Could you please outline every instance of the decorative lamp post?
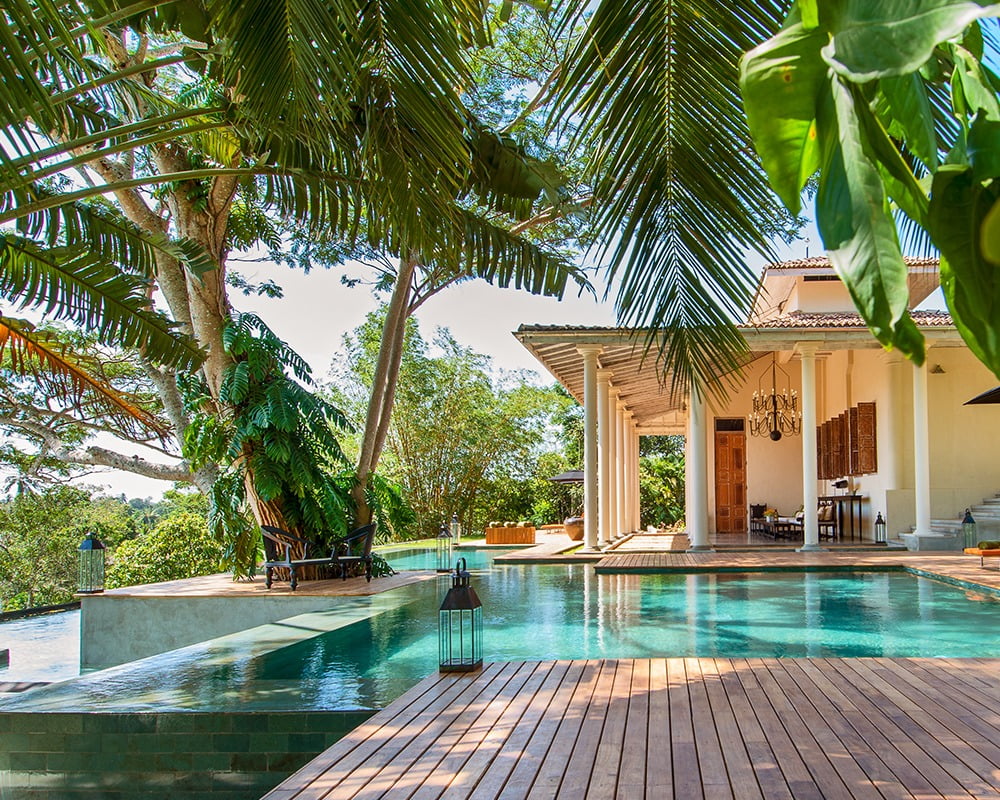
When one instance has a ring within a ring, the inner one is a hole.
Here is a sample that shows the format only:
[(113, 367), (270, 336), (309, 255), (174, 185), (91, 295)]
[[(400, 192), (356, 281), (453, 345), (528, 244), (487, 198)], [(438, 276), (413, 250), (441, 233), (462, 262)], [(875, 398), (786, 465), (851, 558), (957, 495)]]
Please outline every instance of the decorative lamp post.
[(453, 512), (450, 524), (450, 530), (453, 541), (456, 546), (461, 544), (461, 526), (456, 512)]
[(447, 525), (442, 524), (436, 539), (436, 563), (438, 572), (451, 572), (453, 538)]
[(971, 509), (967, 507), (962, 524), (962, 528), (964, 539), (964, 548), (976, 548), (978, 543), (977, 526), (975, 521), (971, 514)]
[(887, 544), (887, 524), (882, 516), (881, 512), (878, 512), (874, 525), (874, 540), (876, 544)]
[(444, 599), (439, 611), (439, 672), (466, 672), (481, 669), (483, 661), (483, 631), (482, 604), (470, 582), (465, 559), (460, 557), (452, 577), (452, 585)]
[(87, 533), (84, 540), (78, 548), (78, 592), (82, 594), (89, 594), (104, 592), (105, 558), (105, 545), (91, 533)]

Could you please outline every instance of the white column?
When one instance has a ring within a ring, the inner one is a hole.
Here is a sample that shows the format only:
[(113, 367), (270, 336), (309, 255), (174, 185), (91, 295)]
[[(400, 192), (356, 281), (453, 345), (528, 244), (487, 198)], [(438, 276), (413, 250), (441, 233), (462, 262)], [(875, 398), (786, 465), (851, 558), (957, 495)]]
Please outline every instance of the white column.
[(611, 525), (611, 458), (612, 448), (610, 418), (610, 386), (611, 370), (599, 369), (597, 373), (599, 473), (599, 548), (603, 549), (609, 544)]
[[(879, 413), (879, 425), (886, 431), (885, 442), (878, 441), (878, 465), (880, 478), (884, 478), (885, 489), (899, 489), (903, 487), (904, 445), (904, 422), (905, 416), (904, 405), (905, 395), (903, 366), (906, 359), (896, 351), (884, 354), (884, 361), (888, 367), (888, 414)], [(872, 509), (872, 517), (877, 509), (886, 515), (886, 508)]]
[(629, 532), (637, 529), (634, 522), (635, 516), (633, 492), (635, 477), (633, 466), (633, 446), (634, 434), (632, 418), (634, 413), (626, 410), (623, 414), (624, 428), (623, 438), (625, 453), (624, 459), (625, 463), (625, 469), (624, 473), (625, 479), (624, 493), (625, 503), (625, 518), (624, 529)]
[(797, 347), (801, 361), (802, 407), (801, 412), (803, 510), (804, 543), (800, 551), (823, 550), (819, 545), (817, 471), (816, 405), (816, 351), (819, 347), (814, 343), (799, 343)]
[(637, 424), (634, 424), (631, 433), (632, 457), (631, 462), (633, 478), (632, 487), (633, 520), (631, 526), (633, 530), (639, 530), (641, 526), (641, 506), (639, 472), (639, 449), (640, 437)]
[(690, 455), (688, 467), (690, 471), (690, 491), (686, 501), (686, 517), (690, 551), (710, 550), (708, 539), (708, 492), (707, 469), (707, 435), (705, 405), (697, 379), (693, 379), (691, 387), (689, 402), (688, 435), (690, 444)]
[(609, 491), (608, 520), (609, 540), (613, 541), (618, 538), (620, 529), (618, 525), (618, 499), (620, 490), (618, 478), (619, 472), (619, 458), (620, 452), (619, 445), (620, 433), (617, 416), (618, 412), (618, 390), (612, 386), (609, 390), (608, 446), (609, 452)]
[(603, 347), (595, 345), (577, 347), (583, 360), (584, 396), (584, 505), (585, 549), (596, 550), (598, 539), (599, 501), (598, 500), (598, 471), (597, 388), (597, 358)]
[(914, 455), (914, 478), (916, 526), (914, 532), (919, 535), (931, 534), (930, 469), (928, 421), (929, 417), (928, 402), (927, 371), (926, 362), (921, 366), (914, 365), (913, 383)]
[(627, 513), (626, 504), (628, 482), (626, 477), (628, 468), (628, 457), (630, 449), (627, 442), (628, 430), (626, 426), (625, 403), (619, 399), (616, 405), (617, 434), (616, 439), (617, 467), (616, 478), (617, 500), (616, 506), (617, 512), (617, 528), (616, 533), (620, 535), (629, 530), (626, 524)]

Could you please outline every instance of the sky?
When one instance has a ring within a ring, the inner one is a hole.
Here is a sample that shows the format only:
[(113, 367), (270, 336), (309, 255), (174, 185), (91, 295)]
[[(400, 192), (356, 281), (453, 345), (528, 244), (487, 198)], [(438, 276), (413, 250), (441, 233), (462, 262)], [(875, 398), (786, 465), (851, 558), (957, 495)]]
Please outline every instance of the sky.
[[(522, 291), (497, 289), (479, 280), (453, 286), (427, 301), (416, 315), (426, 339), (430, 339), (436, 327), (448, 327), (458, 343), (490, 356), (496, 369), (533, 371), (541, 383), (554, 380), (512, 334), (521, 324), (611, 326), (615, 324), (613, 301), (603, 302), (589, 295), (578, 297), (573, 289), (563, 300), (532, 296)], [(230, 298), (237, 310), (257, 312), (269, 326), (311, 365), (315, 381), (325, 381), (331, 361), (341, 348), (343, 336), (360, 325), (368, 312), (375, 309), (380, 301), (365, 284), (349, 287), (341, 284), (342, 269), (314, 269), (310, 274), (269, 263), (232, 261), (231, 265), (252, 283), (272, 279), (283, 288), (283, 298), (246, 297), (234, 290)], [(104, 485), (111, 494), (123, 493), (130, 497), (159, 497), (170, 484), (125, 473), (111, 471), (89, 475), (84, 482), (92, 486)], [(804, 240), (776, 247), (779, 261), (822, 253), (815, 230), (806, 229)], [(748, 260), (756, 270), (764, 266), (760, 257)]]

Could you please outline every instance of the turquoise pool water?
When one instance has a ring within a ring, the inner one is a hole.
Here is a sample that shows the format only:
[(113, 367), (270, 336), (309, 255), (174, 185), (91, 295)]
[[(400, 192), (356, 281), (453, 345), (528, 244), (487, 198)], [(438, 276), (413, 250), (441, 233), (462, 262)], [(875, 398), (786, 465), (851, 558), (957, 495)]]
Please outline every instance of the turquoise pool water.
[[(804, 573), (661, 575), (596, 575), (589, 566), (511, 566), (480, 572), (472, 580), (484, 603), (486, 660), (534, 660), (621, 657), (857, 657), (861, 656), (1000, 657), (1000, 638), (994, 634), (1000, 598), (901, 573)], [(36, 690), (28, 700), (37, 707), (54, 710), (67, 704), (112, 709), (147, 707), (188, 710), (294, 710), (379, 709), (436, 668), (437, 609), (449, 583), (446, 575), (368, 598), (339, 598), (330, 611), (292, 619), (84, 677), (71, 683)]]
[(62, 681), (79, 675), (80, 651), (79, 643), (80, 625), (80, 610), (72, 610), (4, 622), (0, 623), (0, 649), (10, 649), (10, 660), (8, 668), (0, 668), (0, 682)]
[[(486, 660), (532, 660), (670, 656), (791, 657), (859, 657), (863, 656), (978, 657), (1000, 656), (1000, 639), (990, 633), (1000, 612), (1000, 599), (901, 573), (796, 573), (700, 575), (597, 575), (579, 567), (508, 567), (480, 577), (475, 584), (484, 606)], [(412, 675), (426, 675), (436, 668), (437, 607), (446, 585), (443, 578), (436, 592), (413, 586), (413, 601), (351, 626), (265, 655), (253, 666), (256, 677), (263, 680), (303, 680), (329, 690), (335, 686), (364, 707), (379, 707), (412, 685)]]
[[(437, 566), (436, 550), (424, 548), (409, 548), (407, 549), (394, 549), (381, 552), (391, 566), (398, 571), (425, 570), (435, 570)], [(468, 570), (478, 570), (490, 568), (496, 556), (510, 551), (510, 549), (484, 548), (455, 548), (451, 559), (453, 564), (460, 558), (465, 558)]]

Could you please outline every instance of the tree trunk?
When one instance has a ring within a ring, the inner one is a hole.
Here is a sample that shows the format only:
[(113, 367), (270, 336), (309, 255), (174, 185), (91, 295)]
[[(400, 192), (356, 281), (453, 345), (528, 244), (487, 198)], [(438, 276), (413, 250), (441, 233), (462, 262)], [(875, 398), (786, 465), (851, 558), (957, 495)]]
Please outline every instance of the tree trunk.
[(402, 356), (407, 319), (409, 315), (413, 279), (418, 259), (412, 254), (400, 258), (398, 272), (380, 342), (356, 473), (356, 480), (351, 492), (355, 507), (355, 526), (371, 523), (372, 513), (367, 501), (366, 492), (372, 473), (376, 470), (389, 426)]

